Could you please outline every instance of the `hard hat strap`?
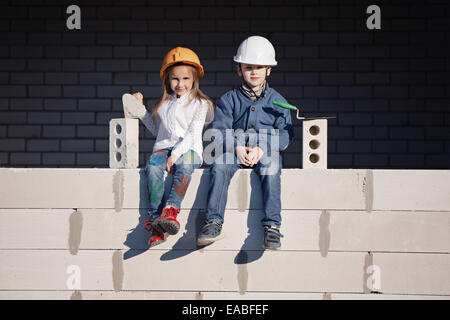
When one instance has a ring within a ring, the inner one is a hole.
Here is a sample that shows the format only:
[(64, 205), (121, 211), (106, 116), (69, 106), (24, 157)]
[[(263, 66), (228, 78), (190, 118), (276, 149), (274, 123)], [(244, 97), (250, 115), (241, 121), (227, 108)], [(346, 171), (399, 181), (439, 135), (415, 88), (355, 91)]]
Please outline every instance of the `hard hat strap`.
[[(259, 95), (252, 89), (249, 83), (245, 80), (243, 76), (242, 75), (242, 80), (244, 85), (244, 89), (249, 93), (251, 97), (255, 97), (256, 99), (254, 100), (257, 100), (261, 98), (262, 97), (264, 97), (266, 89), (268, 73), (270, 66), (266, 66), (266, 70), (264, 79), (263, 86), (261, 90)], [(238, 66), (241, 73), (243, 73), (241, 63), (238, 63)]]

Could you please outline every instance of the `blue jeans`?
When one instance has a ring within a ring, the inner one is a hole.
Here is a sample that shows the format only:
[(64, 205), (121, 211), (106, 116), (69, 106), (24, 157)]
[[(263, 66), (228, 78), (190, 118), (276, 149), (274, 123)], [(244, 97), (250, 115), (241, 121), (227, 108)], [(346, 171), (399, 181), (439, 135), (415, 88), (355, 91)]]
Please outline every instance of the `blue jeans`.
[[(281, 224), (281, 155), (278, 153), (269, 157), (263, 156), (258, 163), (252, 168), (258, 176), (261, 183), (264, 213), (265, 215), (262, 221), (262, 225), (280, 228)], [(210, 169), (210, 178), (207, 205), (206, 222), (216, 222), (223, 225), (227, 199), (228, 189), (231, 179), (238, 169), (246, 167), (238, 162), (236, 157), (232, 154), (225, 154), (217, 158)], [(226, 157), (230, 160), (234, 158), (234, 161), (225, 161)]]
[[(168, 148), (155, 151), (149, 158), (146, 164), (145, 171), (147, 178), (147, 183), (149, 195), (149, 216), (153, 220), (160, 216), (161, 212), (160, 206), (164, 195), (164, 174), (168, 157), (171, 155), (172, 148)], [(197, 168), (201, 166), (201, 159), (195, 151), (189, 149), (189, 151), (180, 156), (173, 166), (173, 179), (171, 189), (166, 201), (166, 206), (172, 206), (179, 210), (182, 200), (183, 200), (192, 176), (193, 171)]]

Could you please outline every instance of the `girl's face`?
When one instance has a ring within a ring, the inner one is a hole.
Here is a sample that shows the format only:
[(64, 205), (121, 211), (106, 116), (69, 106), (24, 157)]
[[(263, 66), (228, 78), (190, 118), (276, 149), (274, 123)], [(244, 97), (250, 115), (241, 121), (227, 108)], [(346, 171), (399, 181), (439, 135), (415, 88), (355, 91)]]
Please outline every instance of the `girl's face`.
[[(237, 67), (237, 71), (239, 76), (242, 76), (247, 83), (253, 88), (259, 88), (263, 83), (265, 79), (266, 73), (266, 66), (258, 65), (253, 65), (249, 64), (241, 63), (239, 69), (239, 64)], [(270, 75), (271, 68), (269, 67), (267, 71), (267, 76)]]
[(192, 89), (194, 80), (193, 73), (190, 66), (180, 65), (181, 66), (176, 66), (171, 69), (169, 76), (169, 81), (171, 90), (176, 93), (177, 98), (178, 98), (188, 92)]

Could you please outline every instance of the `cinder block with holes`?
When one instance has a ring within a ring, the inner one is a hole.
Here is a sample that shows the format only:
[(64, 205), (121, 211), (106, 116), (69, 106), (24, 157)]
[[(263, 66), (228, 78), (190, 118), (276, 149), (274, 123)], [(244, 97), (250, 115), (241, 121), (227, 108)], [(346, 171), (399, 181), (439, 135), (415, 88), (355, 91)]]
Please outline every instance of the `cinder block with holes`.
[(315, 119), (307, 120), (307, 119), (303, 121), (303, 169), (311, 169), (315, 168), (320, 169), (327, 169), (327, 119)]
[(110, 145), (109, 164), (110, 168), (137, 168), (139, 164), (139, 119), (118, 118), (118, 119), (110, 119)]

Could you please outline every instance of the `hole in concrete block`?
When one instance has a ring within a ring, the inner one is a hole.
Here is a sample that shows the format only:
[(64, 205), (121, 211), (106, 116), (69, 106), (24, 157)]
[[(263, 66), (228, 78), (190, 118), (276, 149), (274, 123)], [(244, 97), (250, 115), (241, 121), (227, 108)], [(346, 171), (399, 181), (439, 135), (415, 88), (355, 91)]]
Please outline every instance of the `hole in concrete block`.
[(319, 134), (320, 132), (320, 127), (316, 125), (312, 125), (314, 126), (311, 126), (309, 130), (310, 134), (315, 136)]
[(318, 148), (320, 146), (320, 142), (317, 140), (311, 140), (309, 143), (310, 148), (314, 150)]
[(116, 128), (114, 129), (116, 129), (116, 133), (119, 134), (121, 133), (122, 129), (121, 125), (120, 124), (116, 124)]
[(119, 148), (121, 147), (122, 143), (120, 139), (116, 139), (116, 147)]
[(120, 162), (122, 157), (120, 152), (116, 152), (116, 156), (115, 154), (116, 160), (118, 162)]
[(316, 163), (318, 162), (320, 158), (318, 154), (314, 153), (310, 155), (309, 159), (311, 163)]

